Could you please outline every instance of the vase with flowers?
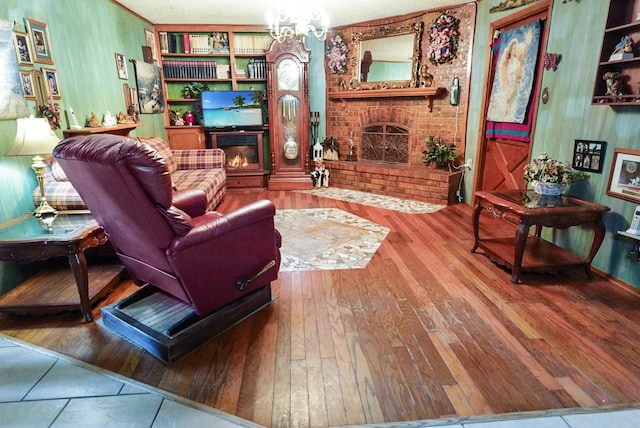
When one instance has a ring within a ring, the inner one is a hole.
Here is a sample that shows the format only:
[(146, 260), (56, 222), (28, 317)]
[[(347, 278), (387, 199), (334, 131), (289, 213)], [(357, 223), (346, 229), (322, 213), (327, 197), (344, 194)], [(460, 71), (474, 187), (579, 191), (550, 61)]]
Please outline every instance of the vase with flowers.
[(531, 183), (534, 192), (542, 195), (555, 196), (561, 195), (567, 186), (590, 177), (585, 172), (574, 170), (568, 162), (563, 162), (553, 159), (545, 151), (539, 155), (529, 164), (525, 165), (524, 169), (523, 178), (527, 183)]

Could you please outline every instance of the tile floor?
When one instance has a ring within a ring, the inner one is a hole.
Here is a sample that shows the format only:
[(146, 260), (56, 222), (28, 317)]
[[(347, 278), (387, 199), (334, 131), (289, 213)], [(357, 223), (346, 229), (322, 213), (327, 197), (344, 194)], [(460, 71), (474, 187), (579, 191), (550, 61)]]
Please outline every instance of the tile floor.
[[(223, 428), (258, 427), (252, 423), (191, 401), (38, 347), (19, 342), (0, 333), (0, 426), (5, 428), (48, 427), (151, 427), (156, 428), (194, 426)], [(375, 424), (375, 428), (415, 428), (420, 427), (479, 428), (636, 428), (640, 419), (640, 406), (630, 406), (628, 408), (584, 409), (570, 409), (507, 415), (503, 418), (494, 416), (407, 422), (403, 423)]]
[(139, 383), (37, 347), (20, 343), (0, 333), (0, 426), (5, 428), (48, 427), (181, 427), (192, 426), (229, 428), (258, 426), (252, 423)]

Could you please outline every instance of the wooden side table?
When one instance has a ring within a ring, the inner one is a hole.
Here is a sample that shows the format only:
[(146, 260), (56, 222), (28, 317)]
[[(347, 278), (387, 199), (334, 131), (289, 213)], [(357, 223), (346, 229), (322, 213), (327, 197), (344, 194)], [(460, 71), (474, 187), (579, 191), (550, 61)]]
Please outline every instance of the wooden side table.
[[(471, 251), (475, 252), (478, 248), (482, 249), (488, 257), (512, 270), (512, 283), (518, 283), (520, 274), (523, 270), (532, 271), (547, 271), (581, 267), (585, 269), (588, 277), (592, 279), (591, 263), (602, 243), (605, 235), (603, 219), (604, 213), (610, 210), (607, 206), (597, 204), (571, 196), (547, 197), (537, 195), (532, 191), (516, 190), (486, 192), (480, 191), (475, 194), (475, 206), (473, 216), (473, 223), (475, 243)], [(541, 238), (542, 226), (563, 229), (578, 225), (591, 226), (595, 232), (589, 255), (584, 258)], [(516, 225), (516, 232), (514, 238), (480, 238), (480, 214), (484, 209), (497, 218)], [(530, 237), (529, 230), (531, 226), (535, 226), (535, 234)]]
[(19, 314), (44, 314), (70, 310), (80, 310), (86, 322), (92, 321), (91, 304), (106, 294), (119, 280), (123, 270), (122, 265), (116, 264), (88, 268), (84, 251), (89, 248), (104, 244), (107, 238), (102, 228), (97, 224), (88, 211), (64, 211), (59, 213), (50, 227), (31, 214), (27, 214), (0, 225), (0, 260), (27, 263), (59, 256), (67, 257), (73, 276), (50, 269), (45, 269), (0, 297), (0, 311)]

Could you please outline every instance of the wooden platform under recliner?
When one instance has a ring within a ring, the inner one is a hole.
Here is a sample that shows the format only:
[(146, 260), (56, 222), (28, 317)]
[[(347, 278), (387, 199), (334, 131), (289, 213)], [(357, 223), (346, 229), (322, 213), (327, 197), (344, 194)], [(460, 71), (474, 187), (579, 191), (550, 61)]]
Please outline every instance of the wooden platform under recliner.
[(148, 285), (121, 302), (101, 308), (103, 324), (107, 329), (149, 352), (167, 364), (171, 364), (211, 339), (268, 305), (271, 301), (271, 285), (262, 287), (205, 317), (198, 316), (190, 306), (152, 286)]

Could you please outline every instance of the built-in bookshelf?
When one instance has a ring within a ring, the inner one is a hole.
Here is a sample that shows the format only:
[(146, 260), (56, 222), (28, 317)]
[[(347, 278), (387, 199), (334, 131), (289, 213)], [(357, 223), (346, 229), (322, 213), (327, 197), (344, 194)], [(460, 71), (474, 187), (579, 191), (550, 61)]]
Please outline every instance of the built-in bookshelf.
[(187, 110), (196, 113), (196, 124), (189, 127), (195, 135), (190, 140), (197, 143), (200, 149), (204, 143), (204, 130), (199, 125), (197, 113), (200, 109), (200, 99), (185, 90), (186, 85), (206, 90), (267, 90), (265, 51), (272, 40), (266, 28), (254, 26), (178, 25), (157, 25), (156, 31), (160, 65), (163, 77), (163, 93), (166, 105), (165, 112), (165, 121), (169, 142), (173, 140), (172, 133), (180, 134), (180, 139), (185, 139), (186, 126), (174, 124), (172, 111), (179, 112), (182, 116)]
[(614, 106), (640, 106), (640, 48), (637, 43), (640, 38), (640, 0), (615, 0), (610, 4), (595, 81), (593, 98), (592, 103)]

